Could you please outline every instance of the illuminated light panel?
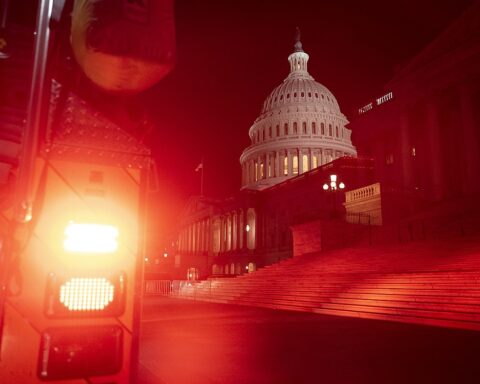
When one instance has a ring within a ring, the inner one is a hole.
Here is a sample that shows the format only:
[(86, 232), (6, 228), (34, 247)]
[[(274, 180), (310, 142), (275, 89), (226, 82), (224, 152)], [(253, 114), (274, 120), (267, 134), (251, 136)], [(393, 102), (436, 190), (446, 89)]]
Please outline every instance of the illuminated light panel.
[(64, 241), (64, 249), (69, 252), (88, 253), (110, 253), (116, 251), (118, 247), (117, 239), (119, 234), (118, 229), (110, 225), (106, 225), (86, 223), (69, 223), (64, 232), (66, 237)]
[(113, 284), (108, 280), (104, 278), (72, 278), (60, 286), (59, 297), (60, 301), (69, 311), (101, 311), (114, 300), (115, 289)]

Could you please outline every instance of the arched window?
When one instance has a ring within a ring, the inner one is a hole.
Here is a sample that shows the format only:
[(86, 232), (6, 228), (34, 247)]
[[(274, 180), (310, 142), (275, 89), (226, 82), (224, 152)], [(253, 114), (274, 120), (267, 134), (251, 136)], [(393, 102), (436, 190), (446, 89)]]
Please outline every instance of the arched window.
[(294, 155), (292, 159), (292, 173), (295, 175), (299, 174), (298, 173), (298, 169), (299, 163), (298, 156), (296, 155)]
[(307, 126), (306, 122), (302, 122), (302, 126), (303, 134), (306, 134), (307, 132)]
[(277, 137), (280, 136), (280, 129), (278, 123), (276, 126), (276, 135)]
[(264, 142), (265, 138), (265, 128), (263, 128), (262, 131), (262, 139)]
[(339, 130), (338, 126), (335, 127), (336, 132), (336, 136), (338, 139), (339, 135)]
[(329, 136), (333, 136), (332, 127), (331, 123), (330, 125), (329, 123)]
[[(269, 138), (273, 137), (272, 136), (272, 128), (270, 125), (269, 130)], [(338, 132), (338, 128), (337, 126), (337, 130)]]
[(309, 170), (309, 166), (308, 155), (304, 154), (302, 156), (302, 170), (303, 172), (307, 172)]
[(285, 123), (284, 126), (284, 135), (288, 135), (288, 123)]
[(297, 134), (298, 133), (297, 122), (294, 122), (293, 125), (293, 134)]
[(212, 226), (212, 252), (217, 255), (220, 251), (220, 239), (221, 223), (219, 218), (218, 217), (213, 219)]
[(321, 135), (324, 135), (325, 133), (325, 126), (323, 122), (321, 124)]
[(256, 221), (256, 213), (254, 209), (250, 207), (247, 211), (247, 222), (245, 226), (245, 230), (247, 231), (247, 248), (250, 249), (255, 249), (255, 243)]

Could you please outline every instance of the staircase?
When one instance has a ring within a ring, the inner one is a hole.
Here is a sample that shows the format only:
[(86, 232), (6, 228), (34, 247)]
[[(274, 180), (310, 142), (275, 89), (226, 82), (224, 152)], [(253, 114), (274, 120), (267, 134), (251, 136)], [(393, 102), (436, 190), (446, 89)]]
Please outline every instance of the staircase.
[(480, 235), (427, 242), (414, 242), (389, 246), (345, 248), (300, 256), (264, 268), (254, 273), (234, 278), (213, 279), (183, 286), (174, 294), (181, 298), (215, 302), (319, 313), (324, 314), (404, 322), (467, 329), (480, 330)]

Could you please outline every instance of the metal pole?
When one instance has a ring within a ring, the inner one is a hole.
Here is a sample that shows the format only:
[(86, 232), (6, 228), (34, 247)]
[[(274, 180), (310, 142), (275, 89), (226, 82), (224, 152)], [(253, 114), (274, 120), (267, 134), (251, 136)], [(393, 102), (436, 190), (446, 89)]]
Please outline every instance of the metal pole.
[(48, 56), (49, 30), (49, 21), (51, 16), (54, 0), (40, 0), (37, 15), (37, 20), (35, 36), (35, 42), (34, 59), (30, 92), (27, 113), (25, 134), (23, 139), (18, 178), (16, 189), (15, 220), (22, 223), (29, 222), (32, 218), (32, 212), (34, 196), (34, 177), (35, 165), (38, 149), (38, 140), (42, 114), (42, 107), (44, 92), (45, 75)]
[(202, 157), (202, 161), (201, 165), (202, 163), (201, 172), (201, 181), (200, 196), (203, 197), (204, 181), (204, 161)]

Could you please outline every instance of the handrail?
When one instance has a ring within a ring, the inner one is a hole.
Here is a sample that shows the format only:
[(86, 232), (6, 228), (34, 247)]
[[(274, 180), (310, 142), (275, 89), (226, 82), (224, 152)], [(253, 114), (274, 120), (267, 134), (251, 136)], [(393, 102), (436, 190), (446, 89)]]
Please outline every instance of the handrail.
[(368, 186), (356, 189), (345, 192), (345, 198), (346, 203), (350, 203), (362, 200), (369, 199), (375, 196), (379, 196), (381, 193), (380, 186), (380, 182)]

